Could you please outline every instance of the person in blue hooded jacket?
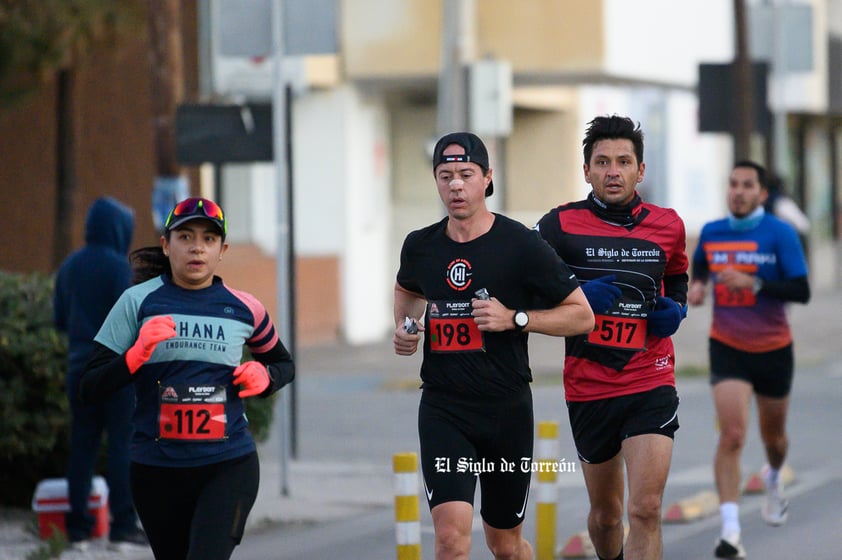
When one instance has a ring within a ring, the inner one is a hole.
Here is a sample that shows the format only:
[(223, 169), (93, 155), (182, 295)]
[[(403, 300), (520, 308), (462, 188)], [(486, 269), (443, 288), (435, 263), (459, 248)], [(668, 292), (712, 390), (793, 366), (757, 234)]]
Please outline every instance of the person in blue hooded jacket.
[(67, 471), (69, 510), (65, 519), (68, 539), (75, 548), (85, 548), (95, 523), (87, 503), (100, 448), (103, 432), (107, 432), (107, 477), (111, 518), (109, 537), (111, 549), (117, 549), (146, 544), (145, 536), (138, 526), (129, 481), (129, 450), (133, 430), (132, 416), (135, 405), (135, 388), (130, 384), (98, 404), (83, 404), (79, 398), (80, 381), (95, 346), (94, 337), (117, 299), (131, 283), (132, 272), (128, 257), (135, 226), (133, 210), (110, 197), (102, 197), (95, 200), (88, 210), (85, 227), (85, 246), (68, 256), (57, 271), (53, 300), (54, 326), (68, 336), (68, 358), (66, 388), (71, 411), (71, 442)]

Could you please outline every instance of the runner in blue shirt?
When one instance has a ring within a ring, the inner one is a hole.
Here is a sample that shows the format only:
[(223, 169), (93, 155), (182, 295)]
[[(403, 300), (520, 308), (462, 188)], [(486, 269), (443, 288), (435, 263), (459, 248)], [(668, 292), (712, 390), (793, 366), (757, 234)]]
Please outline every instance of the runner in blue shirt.
[(706, 298), (708, 284), (712, 284), (713, 316), (709, 338), (710, 379), (719, 428), (719, 440), (714, 459), (714, 474), (720, 502), (721, 530), (715, 553), (717, 558), (746, 558), (746, 551), (742, 544), (739, 505), (741, 473), (740, 462), (748, 431), (751, 396), (755, 396), (758, 422), (768, 464), (762, 470), (768, 495), (760, 513), (763, 521), (775, 527), (788, 520), (788, 505), (780, 472), (786, 460), (789, 444), (786, 428), (794, 370), (793, 340), (786, 309), (789, 302), (807, 303), (810, 297), (807, 263), (795, 228), (766, 212), (763, 205), (767, 198), (768, 173), (764, 167), (750, 160), (735, 162), (730, 175), (727, 196), (729, 213), (727, 217), (704, 224), (693, 259), (693, 275), (688, 297), (690, 305), (702, 305)]

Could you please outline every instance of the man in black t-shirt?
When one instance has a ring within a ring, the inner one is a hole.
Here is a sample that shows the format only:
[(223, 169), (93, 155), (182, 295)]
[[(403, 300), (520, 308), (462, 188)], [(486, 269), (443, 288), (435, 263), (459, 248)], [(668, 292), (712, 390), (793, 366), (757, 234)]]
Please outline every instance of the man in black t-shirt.
[(437, 560), (470, 555), (474, 490), (478, 478), (482, 489), (482, 515), (488, 547), (496, 557), (531, 559), (533, 549), (521, 535), (531, 473), (522, 467), (522, 458), (531, 458), (533, 445), (533, 417), (527, 345), (528, 331), (566, 337), (591, 331), (594, 317), (573, 273), (538, 234), (517, 222), (488, 210), (484, 199), (494, 191), (486, 148), (477, 136), (463, 131), (441, 137), (434, 150), (433, 169), (438, 191), (449, 215), (439, 222), (409, 234), (403, 244), (395, 289), (395, 352), (400, 355), (414, 355), (423, 332), (422, 395), (419, 410), (419, 434), (425, 491), (434, 523)]

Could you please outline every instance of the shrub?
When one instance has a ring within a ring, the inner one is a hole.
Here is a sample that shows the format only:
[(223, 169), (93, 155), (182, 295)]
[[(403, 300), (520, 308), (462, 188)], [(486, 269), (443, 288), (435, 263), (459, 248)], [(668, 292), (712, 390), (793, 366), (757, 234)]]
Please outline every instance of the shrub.
[[(274, 394), (267, 398), (245, 398), (245, 409), (249, 424), (249, 429), (254, 438), (257, 442), (264, 442), (268, 438), (272, 423), (274, 409), (274, 405), (277, 394)], [(243, 362), (253, 359), (248, 349), (244, 347), (242, 360)]]
[(38, 273), (26, 275), (11, 274), (0, 272), (0, 500), (7, 505), (27, 505), (39, 479), (47, 477), (61, 476), (65, 467), (68, 449), (69, 408), (65, 394), (65, 367), (67, 351), (66, 338), (52, 327), (52, 278)]

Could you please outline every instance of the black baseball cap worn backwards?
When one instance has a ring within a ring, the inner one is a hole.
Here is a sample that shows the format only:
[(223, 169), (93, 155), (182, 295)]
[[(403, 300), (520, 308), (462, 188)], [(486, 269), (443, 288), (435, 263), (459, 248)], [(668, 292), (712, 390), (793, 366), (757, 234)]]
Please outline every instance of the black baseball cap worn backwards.
[[(474, 134), (469, 132), (454, 132), (441, 137), (436, 144), (433, 153), (433, 172), (439, 164), (454, 162), (471, 162), (480, 166), (484, 173), (490, 168), (488, 153), (486, 147), (480, 138)], [(443, 151), (449, 146), (455, 144), (464, 148), (465, 154), (457, 154), (443, 155)], [(486, 198), (493, 193), (493, 180), (488, 183), (485, 193)]]

